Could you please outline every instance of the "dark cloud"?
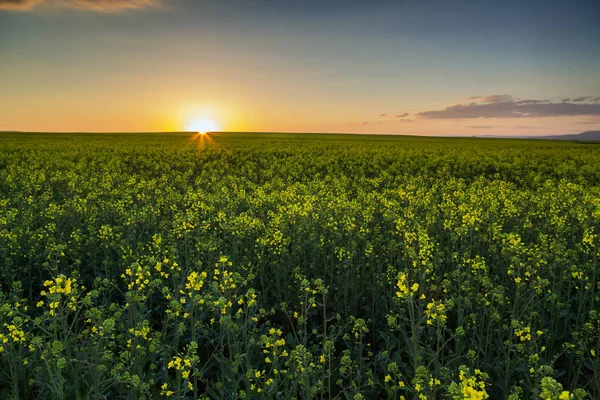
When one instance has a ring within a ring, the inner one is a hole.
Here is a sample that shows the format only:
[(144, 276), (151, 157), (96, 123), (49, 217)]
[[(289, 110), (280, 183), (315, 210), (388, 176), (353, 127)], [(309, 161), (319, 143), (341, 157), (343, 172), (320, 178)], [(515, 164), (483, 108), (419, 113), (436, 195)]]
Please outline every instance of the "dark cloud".
[(385, 117), (388, 115), (386, 113), (382, 113), (377, 116), (379, 117)]
[(463, 119), (486, 118), (516, 118), (539, 117), (572, 116), (581, 116), (586, 115), (591, 116), (600, 115), (600, 104), (598, 104), (599, 96), (589, 96), (572, 100), (582, 102), (563, 102), (557, 103), (546, 100), (521, 100), (509, 95), (493, 95), (489, 96), (480, 97), (478, 101), (465, 104), (458, 104), (452, 105), (440, 110), (433, 110), (423, 111), (416, 114), (417, 118), (438, 119)]
[(585, 101), (591, 97), (592, 96), (585, 96), (581, 97), (575, 98), (574, 97), (573, 102), (580, 102)]
[(406, 113), (396, 115), (395, 117), (398, 118), (403, 118), (409, 115), (410, 114), (406, 112)]
[(89, 11), (108, 13), (112, 13), (130, 10), (149, 8), (160, 6), (160, 0), (0, 0), (0, 10), (7, 10), (28, 11), (44, 5), (49, 7), (68, 8)]
[(520, 101), (516, 101), (516, 104), (540, 104), (549, 103), (552, 101), (548, 100), (518, 100)]
[(587, 102), (585, 101), (592, 102), (596, 102), (600, 101), (600, 96), (581, 96), (583, 97), (578, 97), (573, 99), (573, 102)]

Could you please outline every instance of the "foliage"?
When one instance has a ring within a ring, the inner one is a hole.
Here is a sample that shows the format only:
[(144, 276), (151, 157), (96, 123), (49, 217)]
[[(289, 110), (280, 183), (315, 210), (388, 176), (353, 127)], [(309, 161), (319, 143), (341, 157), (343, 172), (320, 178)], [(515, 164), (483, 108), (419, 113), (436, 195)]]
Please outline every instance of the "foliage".
[(317, 135), (214, 134), (194, 141), (190, 134), (0, 134), (0, 398), (129, 399), (170, 398), (339, 398), (453, 399), (520, 398), (571, 399), (600, 398), (600, 283), (598, 272), (600, 217), (600, 146), (566, 142)]

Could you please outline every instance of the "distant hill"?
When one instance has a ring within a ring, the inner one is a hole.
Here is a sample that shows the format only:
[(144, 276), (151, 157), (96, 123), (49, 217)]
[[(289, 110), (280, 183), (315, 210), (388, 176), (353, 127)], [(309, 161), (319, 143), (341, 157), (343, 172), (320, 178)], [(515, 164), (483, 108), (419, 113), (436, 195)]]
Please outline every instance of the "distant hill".
[(536, 137), (536, 139), (564, 140), (572, 140), (595, 141), (600, 141), (600, 131), (587, 131), (578, 134), (574, 134), (560, 135), (552, 136)]

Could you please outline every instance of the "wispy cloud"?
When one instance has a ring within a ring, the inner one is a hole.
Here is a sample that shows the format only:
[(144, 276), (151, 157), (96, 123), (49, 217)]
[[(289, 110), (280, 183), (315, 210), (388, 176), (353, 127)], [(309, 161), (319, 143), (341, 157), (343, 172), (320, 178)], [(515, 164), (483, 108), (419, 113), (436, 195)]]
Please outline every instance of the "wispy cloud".
[(386, 113), (382, 113), (377, 116), (379, 117), (385, 117), (388, 115)]
[(395, 117), (398, 118), (403, 118), (409, 116), (409, 113), (405, 112), (406, 113), (396, 115)]
[(600, 115), (600, 96), (588, 96), (576, 98), (569, 102), (564, 101), (554, 102), (548, 100), (520, 99), (507, 94), (503, 95), (478, 96), (468, 98), (475, 101), (464, 104), (459, 103), (440, 110), (429, 110), (420, 112), (415, 115), (419, 118), (434, 119), (463, 119), (486, 118), (523, 118), (569, 116), (593, 116)]
[(494, 127), (495, 126), (487, 125), (471, 125), (473, 126), (468, 126), (468, 128), (475, 129), (493, 129)]
[(597, 120), (588, 120), (576, 122), (576, 124), (581, 125), (595, 125), (600, 126), (600, 119), (595, 119)]
[[(365, 121), (357, 123), (353, 123), (349, 125), (353, 126), (369, 126), (386, 124), (403, 123), (410, 123), (416, 121), (413, 119), (406, 119), (402, 118), (404, 119), (389, 119), (383, 120), (369, 121)], [(378, 117), (382, 116), (381, 113)]]
[(161, 5), (161, 0), (0, 0), (0, 10), (31, 11), (43, 6), (55, 8), (66, 8), (105, 13), (115, 13), (124, 11), (157, 7)]
[(0, 0), (0, 10), (9, 10), (26, 11), (30, 10), (45, 0)]
[(552, 128), (536, 126), (531, 126), (525, 125), (527, 126), (516, 126), (515, 129), (524, 130), (547, 130), (552, 129)]
[(477, 102), (484, 103), (494, 103), (517, 100), (512, 96), (507, 94), (503, 94), (505, 95), (496, 95), (480, 96), (476, 96), (468, 97), (469, 100), (476, 100)]
[(595, 102), (593, 103), (600, 101), (600, 96), (581, 96), (583, 97), (578, 97), (573, 99), (572, 101), (575, 102), (584, 102), (588, 101), (591, 102)]

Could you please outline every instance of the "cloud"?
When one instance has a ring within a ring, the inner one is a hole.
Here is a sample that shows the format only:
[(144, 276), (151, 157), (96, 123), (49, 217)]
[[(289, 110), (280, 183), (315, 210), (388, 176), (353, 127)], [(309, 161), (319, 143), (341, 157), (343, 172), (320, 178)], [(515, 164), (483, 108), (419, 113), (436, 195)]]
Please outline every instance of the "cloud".
[(551, 129), (553, 128), (535, 126), (516, 126), (515, 129), (519, 129), (534, 130), (546, 130)]
[(0, 10), (9, 10), (26, 11), (30, 10), (45, 0), (0, 0)]
[(402, 119), (392, 120), (388, 119), (388, 120), (366, 121), (358, 123), (352, 123), (349, 125), (354, 126), (369, 126), (386, 124), (399, 123), (397, 122), (404, 123), (408, 123), (415, 122), (415, 120), (413, 119)]
[(41, 6), (46, 6), (56, 8), (66, 8), (105, 13), (115, 13), (130, 10), (160, 7), (161, 0), (0, 0), (0, 10), (30, 11)]
[(386, 113), (382, 113), (377, 116), (379, 117), (385, 117), (388, 115)]
[(502, 95), (492, 95), (481, 97), (479, 98), (479, 102), (482, 103), (494, 103), (507, 102), (516, 100), (513, 96), (506, 94)]
[(477, 103), (494, 103), (506, 101), (512, 101), (516, 100), (513, 96), (506, 94), (502, 94), (504, 95), (499, 95), (477, 96), (473, 96), (466, 98), (469, 100), (476, 100)]
[(403, 118), (409, 115), (410, 114), (406, 112), (406, 113), (396, 115), (395, 117), (398, 118)]
[(472, 126), (468, 126), (468, 128), (475, 129), (492, 129), (496, 127), (489, 125), (474, 125)]
[(423, 111), (416, 114), (417, 118), (436, 119), (463, 119), (486, 118), (522, 118), (572, 116), (600, 116), (600, 96), (588, 96), (575, 99), (571, 102), (552, 102), (548, 100), (522, 100), (509, 95), (492, 95), (488, 96), (471, 98), (478, 101), (465, 104), (460, 103), (443, 108), (445, 109)]
[(578, 97), (573, 99), (572, 101), (575, 102), (583, 102), (587, 101), (596, 102), (600, 101), (600, 96), (581, 96), (583, 97)]
[(548, 100), (520, 100), (515, 102), (518, 104), (540, 104), (549, 103), (552, 101)]
[(596, 119), (598, 120), (587, 120), (583, 121), (575, 122), (575, 124), (582, 125), (596, 125), (600, 126), (600, 119)]

